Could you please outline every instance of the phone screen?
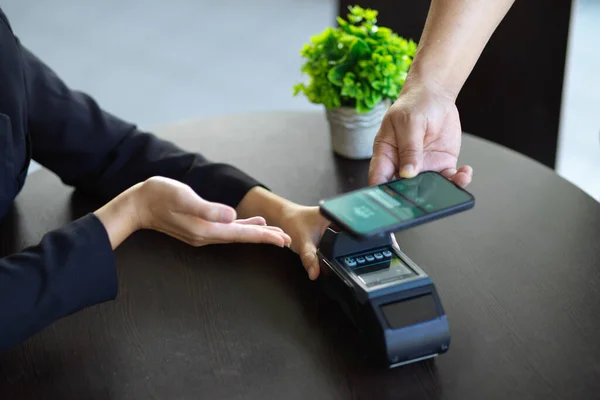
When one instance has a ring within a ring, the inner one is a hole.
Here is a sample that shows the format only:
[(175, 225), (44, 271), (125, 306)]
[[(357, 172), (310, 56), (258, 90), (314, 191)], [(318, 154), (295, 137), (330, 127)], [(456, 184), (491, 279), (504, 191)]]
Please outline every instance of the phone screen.
[(424, 172), (413, 178), (407, 179), (400, 179), (383, 184), (355, 191), (321, 202), (321, 209), (325, 216), (333, 220), (352, 232), (359, 235), (368, 235), (391, 230), (397, 230), (455, 213), (472, 207), (474, 202), (473, 196), (436, 172)]

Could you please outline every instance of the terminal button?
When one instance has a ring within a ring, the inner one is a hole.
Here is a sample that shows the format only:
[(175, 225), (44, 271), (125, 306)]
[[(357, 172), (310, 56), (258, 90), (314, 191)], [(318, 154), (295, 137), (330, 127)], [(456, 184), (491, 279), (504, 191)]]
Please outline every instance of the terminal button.
[(375, 253), (374, 255), (375, 259), (380, 260), (382, 260), (384, 258), (382, 254), (378, 252), (379, 253)]
[(375, 259), (373, 255), (367, 255), (366, 254), (365, 259), (370, 262), (374, 261), (374, 259)]
[(344, 261), (347, 266), (349, 267), (353, 267), (357, 265), (357, 263), (355, 259), (351, 257), (346, 257)]
[(384, 250), (386, 251), (383, 251), (383, 256), (386, 258), (391, 258), (392, 256), (392, 252), (388, 250)]
[(356, 260), (359, 265), (361, 265), (365, 263), (366, 261), (364, 257), (357, 257)]

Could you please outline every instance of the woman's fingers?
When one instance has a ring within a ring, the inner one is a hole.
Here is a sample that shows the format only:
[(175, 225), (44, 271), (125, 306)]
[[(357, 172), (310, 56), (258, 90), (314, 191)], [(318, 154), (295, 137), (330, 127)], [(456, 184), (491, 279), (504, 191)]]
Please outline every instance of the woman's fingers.
[(245, 219), (239, 219), (234, 222), (236, 223), (248, 225), (255, 225), (266, 226), (266, 221), (263, 217), (255, 216), (257, 217), (253, 217)]
[(209, 223), (206, 227), (204, 234), (207, 238), (229, 243), (256, 243), (271, 244), (283, 247), (291, 244), (291, 238), (285, 233), (278, 228), (267, 226), (248, 225), (235, 223), (227, 224)]
[(213, 222), (229, 223), (235, 221), (237, 217), (236, 211), (232, 207), (222, 204), (209, 202), (199, 197), (198, 197), (191, 203), (192, 207), (189, 214), (202, 219)]
[(302, 246), (301, 252), (299, 252), (302, 264), (307, 272), (310, 280), (315, 280), (319, 276), (320, 270), (319, 261), (316, 252), (316, 246), (312, 242), (308, 241)]
[(181, 238), (186, 238), (184, 241), (195, 246), (201, 246), (213, 243), (256, 243), (271, 244), (282, 247), (291, 245), (291, 238), (278, 227), (267, 226), (252, 224), (249, 222), (260, 223), (260, 217), (256, 218), (250, 218), (242, 223), (235, 222), (231, 223), (219, 223), (210, 221), (181, 214), (173, 214), (170, 225), (163, 231), (174, 237)]
[(189, 186), (182, 185), (177, 189), (176, 200), (177, 206), (175, 211), (209, 221), (215, 222), (228, 223), (236, 221), (237, 215), (235, 209), (224, 204), (207, 201), (196, 194)]
[[(235, 223), (246, 225), (250, 225), (261, 226), (265, 229), (271, 230), (278, 233), (282, 234), (285, 232), (281, 228), (274, 226), (270, 226), (266, 225), (266, 220), (262, 217), (251, 217), (253, 218), (235, 220)], [(283, 235), (285, 242), (284, 246), (288, 247), (291, 245), (291, 241), (288, 235)]]

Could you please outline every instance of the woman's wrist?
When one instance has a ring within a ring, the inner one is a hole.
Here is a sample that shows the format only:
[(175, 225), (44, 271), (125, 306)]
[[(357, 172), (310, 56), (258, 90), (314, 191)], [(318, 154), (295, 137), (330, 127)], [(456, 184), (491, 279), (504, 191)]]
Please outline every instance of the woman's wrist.
[(302, 206), (283, 198), (257, 185), (249, 191), (244, 197), (236, 209), (239, 218), (249, 218), (255, 216), (259, 216), (263, 217), (268, 225), (279, 227), (283, 229), (287, 218), (291, 214)]
[(106, 230), (113, 250), (115, 249), (132, 234), (141, 228), (141, 222), (138, 213), (137, 196), (138, 186), (134, 186), (119, 195), (99, 209), (94, 212), (96, 216), (102, 223)]

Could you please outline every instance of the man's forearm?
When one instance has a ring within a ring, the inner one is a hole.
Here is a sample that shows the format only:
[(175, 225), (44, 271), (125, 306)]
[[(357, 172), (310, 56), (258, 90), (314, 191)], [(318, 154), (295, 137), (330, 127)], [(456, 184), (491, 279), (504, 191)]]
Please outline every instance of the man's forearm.
[(407, 86), (413, 81), (427, 80), (441, 86), (450, 96), (457, 97), (464, 83), (471, 72), (481, 53), (491, 36), (512, 5), (515, 0), (432, 0), (428, 16), (414, 61), (407, 79)]

